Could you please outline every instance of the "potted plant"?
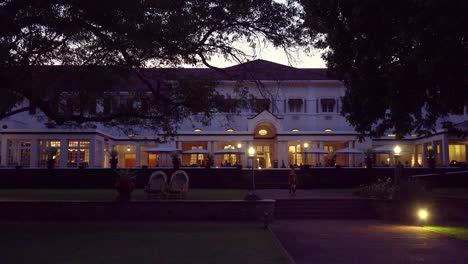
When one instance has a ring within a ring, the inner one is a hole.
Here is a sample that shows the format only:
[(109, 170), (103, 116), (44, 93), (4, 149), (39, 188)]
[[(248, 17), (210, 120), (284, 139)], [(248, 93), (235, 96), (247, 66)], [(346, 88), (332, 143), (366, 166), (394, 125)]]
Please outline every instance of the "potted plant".
[(55, 160), (58, 153), (58, 148), (54, 147), (49, 147), (46, 149), (47, 157), (47, 168), (49, 169), (53, 169), (55, 165), (56, 160)]
[(435, 167), (436, 160), (435, 159), (435, 150), (433, 148), (429, 148), (427, 151), (427, 160), (429, 168), (434, 169)]
[(336, 159), (337, 155), (336, 152), (332, 151), (328, 154), (328, 164), (330, 167), (334, 167), (336, 163)]
[(214, 164), (214, 157), (213, 153), (209, 152), (207, 155), (206, 160), (206, 166), (204, 166), (208, 169), (210, 169)]
[(110, 164), (111, 169), (115, 169), (117, 168), (118, 160), (118, 154), (119, 154), (117, 150), (113, 148), (110, 152), (110, 157), (111, 157), (109, 162)]
[(180, 167), (180, 162), (179, 153), (176, 151), (175, 151), (171, 153), (171, 156), (174, 170), (178, 170)]
[(115, 184), (115, 188), (117, 189), (118, 193), (118, 195), (116, 199), (118, 201), (130, 201), (131, 199), (131, 194), (133, 191), (135, 187), (134, 180), (136, 177), (136, 171), (132, 171), (128, 169), (124, 169), (126, 170), (116, 170), (117, 176)]
[(365, 156), (366, 156), (364, 161), (366, 166), (366, 168), (370, 169), (372, 168), (373, 160), (373, 152), (372, 148), (369, 148), (364, 151)]

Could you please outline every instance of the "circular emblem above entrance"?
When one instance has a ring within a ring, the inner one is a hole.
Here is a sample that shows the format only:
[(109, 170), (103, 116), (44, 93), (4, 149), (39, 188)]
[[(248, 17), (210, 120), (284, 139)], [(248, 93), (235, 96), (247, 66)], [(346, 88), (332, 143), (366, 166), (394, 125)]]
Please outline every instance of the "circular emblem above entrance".
[(258, 132), (258, 134), (262, 136), (266, 136), (268, 133), (269, 132), (265, 129), (260, 129)]

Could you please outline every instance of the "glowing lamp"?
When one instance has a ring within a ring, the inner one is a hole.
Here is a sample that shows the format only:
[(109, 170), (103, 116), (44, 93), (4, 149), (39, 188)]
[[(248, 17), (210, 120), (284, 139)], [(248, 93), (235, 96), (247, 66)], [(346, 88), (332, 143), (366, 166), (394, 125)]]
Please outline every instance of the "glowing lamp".
[(393, 150), (394, 151), (394, 155), (400, 155), (401, 153), (401, 147), (397, 145), (396, 145)]
[(426, 209), (420, 209), (418, 212), (418, 216), (420, 220), (425, 221), (428, 217), (428, 213)]
[(253, 157), (255, 155), (255, 151), (254, 147), (249, 147), (248, 151), (248, 155), (249, 157)]

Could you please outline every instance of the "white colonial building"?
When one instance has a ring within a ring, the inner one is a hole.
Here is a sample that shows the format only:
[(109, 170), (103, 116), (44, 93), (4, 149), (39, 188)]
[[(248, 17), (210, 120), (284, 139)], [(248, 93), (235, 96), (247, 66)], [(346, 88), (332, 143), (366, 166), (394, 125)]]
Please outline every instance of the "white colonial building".
[[(256, 107), (245, 109), (239, 114), (228, 119), (223, 112), (215, 115), (210, 126), (204, 126), (194, 120), (183, 122), (175, 140), (162, 145), (156, 144), (154, 139), (160, 136), (151, 131), (142, 131), (138, 134), (126, 135), (117, 129), (107, 128), (98, 124), (90, 128), (74, 128), (54, 126), (47, 126), (44, 121), (39, 121), (28, 113), (22, 113), (0, 121), (1, 153), (1, 167), (19, 166), (32, 168), (45, 167), (47, 156), (46, 149), (51, 146), (59, 149), (56, 159), (56, 167), (63, 168), (89, 167), (96, 168), (109, 168), (110, 150), (114, 148), (119, 152), (119, 167), (170, 166), (169, 160), (162, 147), (172, 147), (183, 151), (204, 152), (192, 149), (203, 149), (213, 153), (222, 152), (215, 156), (215, 166), (220, 166), (225, 163), (247, 165), (247, 149), (252, 145), (256, 150), (257, 165), (263, 168), (279, 167), (290, 164), (318, 166), (326, 164), (328, 151), (338, 151), (337, 164), (344, 166), (362, 166), (364, 155), (357, 152), (370, 148), (376, 149), (376, 165), (389, 166), (395, 162), (392, 152), (394, 145), (399, 145), (402, 150), (399, 160), (408, 166), (426, 166), (426, 154), (429, 148), (435, 149), (437, 165), (448, 167), (451, 161), (467, 162), (467, 152), (468, 140), (449, 135), (441, 126), (434, 135), (427, 137), (412, 136), (398, 141), (390, 133), (381, 138), (368, 139), (363, 142), (357, 141), (357, 134), (340, 114), (340, 97), (344, 95), (346, 89), (341, 82), (327, 76), (326, 69), (300, 69), (261, 60), (257, 60), (224, 69), (226, 74), (218, 73), (211, 69), (190, 69), (197, 74), (211, 74), (219, 83), (219, 90), (225, 93), (231, 93), (242, 80), (257, 99)], [(182, 166), (202, 166), (205, 159), (204, 154), (189, 153), (181, 155)], [(439, 122), (450, 121), (461, 128), (468, 129), (468, 114), (465, 106), (464, 113)], [(188, 69), (179, 69), (184, 75)]]

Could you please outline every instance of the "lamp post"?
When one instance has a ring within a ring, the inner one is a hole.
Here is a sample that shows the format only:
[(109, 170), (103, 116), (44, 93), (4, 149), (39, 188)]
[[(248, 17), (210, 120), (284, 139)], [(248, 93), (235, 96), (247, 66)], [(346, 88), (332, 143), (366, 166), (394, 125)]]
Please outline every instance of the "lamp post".
[(397, 185), (401, 184), (400, 183), (400, 179), (402, 175), (403, 166), (402, 166), (398, 160), (399, 155), (400, 157), (401, 151), (401, 147), (400, 147), (397, 145), (396, 145), (393, 150), (395, 159), (395, 163), (394, 178), (394, 183)]
[(247, 200), (260, 200), (260, 199), (255, 193), (255, 177), (254, 173), (255, 159), (254, 161), (255, 155), (255, 151), (254, 147), (250, 146), (248, 150), (248, 158), (252, 160), (252, 167), (251, 171), (252, 177), (252, 188), (250, 192), (246, 195), (244, 199)]

